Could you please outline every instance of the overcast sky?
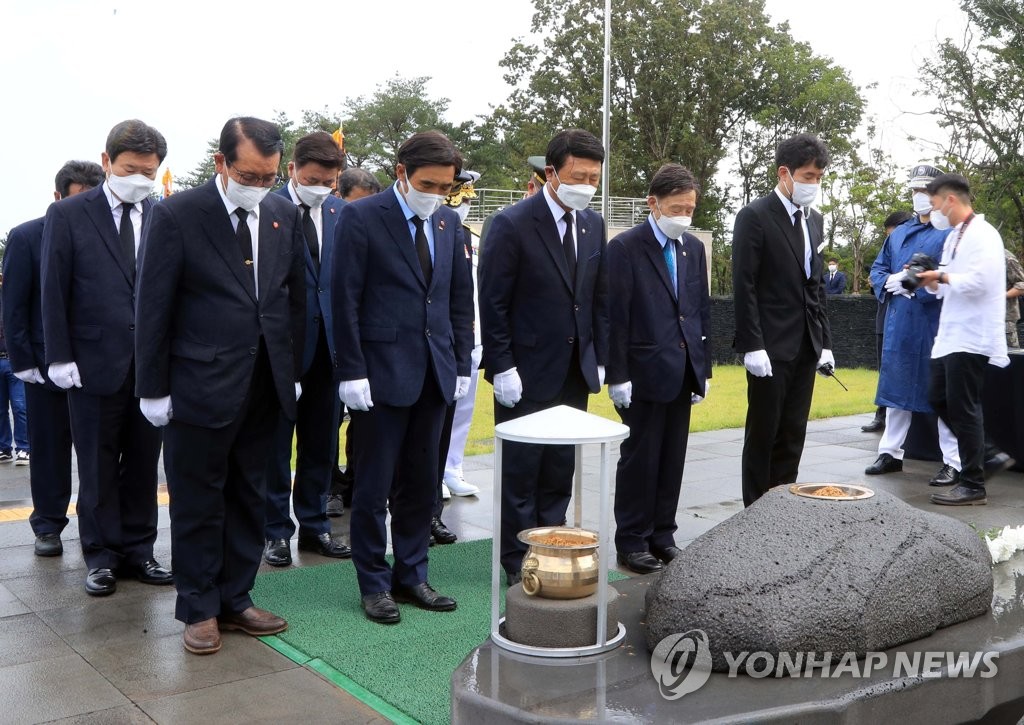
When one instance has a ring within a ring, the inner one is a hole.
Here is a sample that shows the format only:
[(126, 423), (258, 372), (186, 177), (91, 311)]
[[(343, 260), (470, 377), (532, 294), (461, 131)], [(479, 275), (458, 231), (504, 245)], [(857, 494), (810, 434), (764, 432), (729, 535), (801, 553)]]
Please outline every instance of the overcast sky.
[[(515, 38), (528, 34), (533, 7), (528, 0), (449, 5), (410, 0), (379, 0), (371, 2), (175, 0), (5, 0), (0, 3), (0, 68), (0, 136), (4, 141), (4, 173), (0, 178), (0, 232), (43, 214), (51, 200), (54, 174), (67, 159), (99, 160), (107, 132), (117, 121), (137, 117), (161, 130), (169, 142), (166, 163), (176, 175), (194, 169), (227, 118), (241, 114), (270, 118), (279, 109), (297, 120), (302, 109), (339, 109), (344, 98), (368, 94), (392, 76), (431, 76), (430, 96), (451, 98), (448, 120), (463, 121), (486, 113), (509, 95), (498, 63)], [(878, 117), (888, 151), (907, 167), (932, 151), (902, 142), (908, 131), (939, 139), (938, 127), (907, 112), (929, 108), (929, 99), (913, 99), (918, 63), (935, 48), (936, 38), (960, 34), (964, 23), (955, 0), (910, 3), (893, 1), (767, 0), (767, 8), (774, 21), (790, 20), (794, 36), (850, 70), (856, 85), (880, 84), (869, 96), (871, 113)]]

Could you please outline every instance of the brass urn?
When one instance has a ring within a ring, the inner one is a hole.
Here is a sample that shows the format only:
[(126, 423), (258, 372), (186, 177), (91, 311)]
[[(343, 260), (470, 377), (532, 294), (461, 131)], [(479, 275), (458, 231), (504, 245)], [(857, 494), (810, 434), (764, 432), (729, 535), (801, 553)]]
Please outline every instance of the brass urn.
[(518, 539), (529, 546), (522, 564), (522, 586), (527, 595), (552, 599), (576, 599), (592, 595), (598, 586), (598, 558), (599, 538), (597, 532), (564, 526), (560, 527), (542, 527), (524, 530), (518, 534)]

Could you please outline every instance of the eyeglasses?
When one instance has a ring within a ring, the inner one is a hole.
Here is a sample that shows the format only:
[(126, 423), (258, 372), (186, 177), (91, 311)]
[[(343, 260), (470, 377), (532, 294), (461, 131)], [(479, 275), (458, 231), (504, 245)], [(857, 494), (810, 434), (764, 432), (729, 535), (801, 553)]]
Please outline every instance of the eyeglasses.
[[(282, 181), (282, 177), (276, 174), (261, 176), (249, 173), (241, 172), (236, 169), (234, 170), (239, 182), (246, 186), (261, 187), (271, 187), (277, 185)], [(229, 170), (234, 168), (229, 162), (227, 166)]]

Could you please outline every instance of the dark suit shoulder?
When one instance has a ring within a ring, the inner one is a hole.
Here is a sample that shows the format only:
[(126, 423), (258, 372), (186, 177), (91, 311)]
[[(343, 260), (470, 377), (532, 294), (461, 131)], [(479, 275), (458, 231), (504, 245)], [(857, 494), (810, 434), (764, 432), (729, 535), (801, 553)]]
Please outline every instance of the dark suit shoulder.
[(643, 222), (616, 235), (608, 244), (618, 243), (624, 246), (638, 244), (648, 237), (648, 235), (653, 236), (653, 230), (651, 230), (649, 222), (645, 219)]
[(336, 214), (346, 203), (346, 202), (332, 195), (328, 195), (323, 202), (322, 207), (329, 210), (334, 209)]
[(93, 188), (87, 191), (52, 203), (48, 208), (46, 218), (49, 218), (53, 214), (71, 215), (82, 213), (88, 204), (100, 201), (109, 208), (106, 199), (105, 194), (101, 185)]
[(41, 237), (44, 225), (45, 217), (41, 217), (20, 224), (12, 228), (8, 235), (8, 245), (20, 238), (31, 239)]

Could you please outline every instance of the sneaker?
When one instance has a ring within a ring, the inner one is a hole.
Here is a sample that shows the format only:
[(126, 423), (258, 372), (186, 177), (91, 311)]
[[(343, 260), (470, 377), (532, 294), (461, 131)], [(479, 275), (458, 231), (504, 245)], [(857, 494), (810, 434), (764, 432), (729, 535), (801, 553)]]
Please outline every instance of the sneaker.
[(23, 450), (18, 450), (14, 457), (14, 462), (16, 466), (27, 466), (30, 464), (29, 453)]
[(472, 496), (477, 495), (480, 491), (479, 487), (469, 483), (460, 475), (445, 473), (443, 481), (443, 485), (447, 486), (452, 496)]
[(451, 499), (451, 493), (448, 487), (443, 482), (441, 487), (442, 495), (442, 500), (446, 501)]
[(13, 461), (14, 459), (10, 451), (0, 452), (0, 463), (8, 463)]

